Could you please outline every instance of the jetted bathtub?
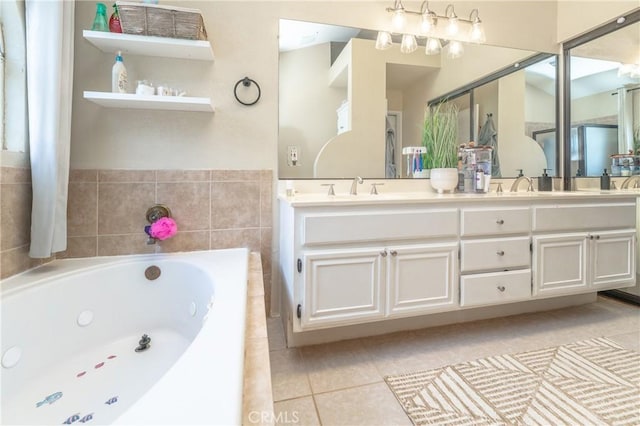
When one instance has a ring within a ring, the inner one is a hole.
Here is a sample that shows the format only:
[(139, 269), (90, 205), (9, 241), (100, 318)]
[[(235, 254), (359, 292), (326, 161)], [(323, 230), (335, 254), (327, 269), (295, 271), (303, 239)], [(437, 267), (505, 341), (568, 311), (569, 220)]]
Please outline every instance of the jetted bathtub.
[[(241, 424), (248, 251), (244, 248), (184, 253), (141, 255), (60, 260), (2, 281), (1, 320), (1, 424), (7, 424), (194, 424)], [(144, 345), (144, 334), (151, 340)]]

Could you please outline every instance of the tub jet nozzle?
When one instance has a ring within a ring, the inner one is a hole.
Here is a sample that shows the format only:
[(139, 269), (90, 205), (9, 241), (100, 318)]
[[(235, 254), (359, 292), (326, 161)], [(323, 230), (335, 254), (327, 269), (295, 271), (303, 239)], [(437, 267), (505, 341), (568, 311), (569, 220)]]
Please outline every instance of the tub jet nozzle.
[(146, 334), (143, 334), (143, 335), (139, 341), (139, 346), (135, 348), (135, 351), (138, 352), (144, 351), (150, 347), (151, 338)]

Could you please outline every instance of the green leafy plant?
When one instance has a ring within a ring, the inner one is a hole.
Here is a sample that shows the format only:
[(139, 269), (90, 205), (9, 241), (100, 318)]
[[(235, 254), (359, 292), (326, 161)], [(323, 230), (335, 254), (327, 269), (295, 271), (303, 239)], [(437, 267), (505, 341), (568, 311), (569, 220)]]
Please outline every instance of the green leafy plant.
[(438, 168), (453, 168), (457, 167), (457, 163), (458, 143), (457, 139), (458, 107), (454, 104), (446, 102), (441, 103), (425, 108), (425, 112), (423, 128), (423, 145), (426, 149), (425, 158), (425, 168), (429, 169)]

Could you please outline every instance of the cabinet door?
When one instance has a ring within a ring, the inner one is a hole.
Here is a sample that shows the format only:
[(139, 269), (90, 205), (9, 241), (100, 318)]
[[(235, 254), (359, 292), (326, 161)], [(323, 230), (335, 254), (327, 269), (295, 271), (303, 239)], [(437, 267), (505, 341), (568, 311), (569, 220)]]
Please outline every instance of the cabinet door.
[(590, 254), (591, 278), (593, 286), (598, 290), (602, 290), (633, 286), (635, 283), (635, 230), (597, 232), (589, 234), (590, 248)]
[(587, 233), (572, 233), (568, 234), (541, 236), (533, 236), (533, 245), (534, 282), (533, 291), (534, 296), (559, 295), (586, 292), (588, 291), (587, 261), (588, 237)]
[(383, 306), (380, 281), (384, 278), (382, 249), (351, 249), (308, 252), (304, 254), (304, 303), (302, 307), (301, 328), (305, 329), (322, 328), (330, 326), (354, 324), (383, 318)]
[(458, 297), (457, 274), (458, 268), (457, 259), (457, 243), (452, 243), (404, 246), (395, 248), (389, 248), (389, 265), (387, 279), (387, 315), (392, 317), (413, 314), (449, 310), (457, 304)]

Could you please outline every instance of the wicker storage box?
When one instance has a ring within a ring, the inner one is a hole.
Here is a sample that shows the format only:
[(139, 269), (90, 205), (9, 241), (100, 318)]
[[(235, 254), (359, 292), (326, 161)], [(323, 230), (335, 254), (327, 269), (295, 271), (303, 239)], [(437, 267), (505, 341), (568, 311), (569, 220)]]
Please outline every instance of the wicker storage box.
[(116, 1), (123, 33), (141, 35), (198, 40), (207, 40), (207, 35), (202, 16), (200, 10), (178, 7), (149, 4), (134, 2)]

